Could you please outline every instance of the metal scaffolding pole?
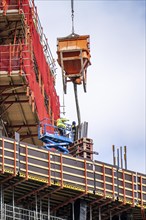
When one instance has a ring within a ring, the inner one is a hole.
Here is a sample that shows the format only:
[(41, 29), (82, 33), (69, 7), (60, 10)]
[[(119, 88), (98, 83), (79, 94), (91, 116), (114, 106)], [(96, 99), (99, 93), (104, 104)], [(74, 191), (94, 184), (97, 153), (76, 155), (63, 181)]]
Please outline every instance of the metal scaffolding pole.
[(36, 209), (36, 220), (38, 220), (38, 215), (37, 210), (38, 212), (37, 201), (37, 193), (35, 196)]
[(75, 220), (74, 213), (74, 202), (72, 202), (72, 220)]
[(117, 149), (117, 199), (119, 199), (119, 167), (120, 169), (119, 164), (119, 149)]
[(42, 219), (42, 201), (40, 197), (40, 219)]
[(101, 220), (101, 208), (99, 206), (99, 220)]
[(50, 198), (48, 196), (48, 220), (50, 220)]
[(90, 220), (92, 220), (92, 206), (90, 204)]
[(112, 212), (110, 210), (110, 220), (112, 220)]
[(13, 212), (13, 220), (15, 220), (15, 200), (14, 187), (12, 189), (12, 198)]
[(0, 195), (1, 201), (1, 215), (0, 218), (1, 216), (1, 220), (3, 220), (3, 185), (1, 183), (1, 197)]
[(120, 147), (120, 152), (121, 164), (121, 169), (123, 169), (123, 160), (122, 151), (122, 147)]

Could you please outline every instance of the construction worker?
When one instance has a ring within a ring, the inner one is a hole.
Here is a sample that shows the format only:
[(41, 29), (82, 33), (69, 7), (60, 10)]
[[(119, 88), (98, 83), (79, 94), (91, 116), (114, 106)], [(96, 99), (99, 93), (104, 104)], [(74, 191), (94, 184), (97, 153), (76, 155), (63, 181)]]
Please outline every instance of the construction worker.
[(76, 140), (77, 132), (76, 122), (74, 120), (72, 123), (72, 127), (73, 141), (75, 141)]
[(70, 120), (66, 119), (67, 118), (59, 118), (58, 120), (57, 118), (57, 123), (56, 124), (58, 128), (59, 134), (63, 136), (64, 134), (65, 136), (66, 131), (65, 133), (66, 126), (65, 122)]

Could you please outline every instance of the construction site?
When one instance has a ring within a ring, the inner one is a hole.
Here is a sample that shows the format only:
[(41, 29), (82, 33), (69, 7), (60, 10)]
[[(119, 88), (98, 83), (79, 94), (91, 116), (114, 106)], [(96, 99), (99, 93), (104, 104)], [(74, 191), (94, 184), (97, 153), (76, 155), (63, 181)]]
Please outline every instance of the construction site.
[[(56, 91), (55, 86), (55, 63), (46, 37), (43, 31), (34, 0), (0, 0), (0, 220), (7, 220), (107, 220), (146, 220), (146, 175), (135, 171), (128, 170), (126, 164), (126, 148), (125, 151), (125, 166), (120, 167), (118, 154), (117, 163), (110, 164), (101, 162), (93, 159), (93, 154), (98, 154), (94, 151), (93, 140), (87, 137), (87, 122), (81, 122), (77, 90), (78, 85), (83, 85), (84, 92), (86, 92), (87, 74), (87, 69), (90, 64), (90, 35), (78, 35), (74, 33), (73, 18), (74, 13), (73, 0), (71, 1), (72, 21), (72, 34), (66, 37), (57, 38), (57, 47), (58, 63), (62, 71), (62, 84), (65, 95), (67, 91), (67, 83), (73, 83), (76, 105), (78, 123), (70, 125), (66, 123), (66, 127), (61, 128), (57, 122), (61, 116), (59, 96)], [(115, 159), (115, 149), (113, 145), (113, 162)]]

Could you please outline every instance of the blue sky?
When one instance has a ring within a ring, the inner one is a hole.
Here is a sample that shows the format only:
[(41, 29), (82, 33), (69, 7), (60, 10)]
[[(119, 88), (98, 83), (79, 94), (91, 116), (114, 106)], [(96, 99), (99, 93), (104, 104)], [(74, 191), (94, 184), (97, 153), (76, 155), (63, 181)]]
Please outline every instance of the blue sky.
[[(127, 147), (128, 169), (139, 172), (146, 173), (146, 154), (145, 131), (145, 91), (145, 49), (146, 51), (145, 42), (145, 22), (146, 18), (145, 1), (140, 0), (138, 1), (101, 1), (77, 0), (74, 2), (75, 18), (75, 33), (82, 35), (90, 34), (91, 60), (92, 65), (88, 69), (87, 93), (84, 93), (82, 85), (78, 87), (78, 92), (80, 104), (81, 117), (82, 121), (87, 121), (89, 124), (88, 137), (93, 139), (95, 151), (99, 152), (99, 155), (94, 157), (94, 159), (110, 163), (112, 163), (112, 147), (113, 143), (117, 148), (126, 145)], [(47, 37), (54, 58), (57, 59), (56, 48), (57, 37), (64, 37), (71, 34), (71, 4), (69, 0), (63, 1), (46, 1), (42, 1), (36, 0), (35, 3), (38, 9), (38, 13), (45, 33)], [(77, 120), (76, 115), (76, 111), (72, 84), (70, 82), (67, 89), (67, 96), (65, 94), (66, 116), (70, 121)], [(57, 69), (56, 88), (60, 97), (61, 105), (62, 103), (62, 84), (60, 67), (57, 64)]]

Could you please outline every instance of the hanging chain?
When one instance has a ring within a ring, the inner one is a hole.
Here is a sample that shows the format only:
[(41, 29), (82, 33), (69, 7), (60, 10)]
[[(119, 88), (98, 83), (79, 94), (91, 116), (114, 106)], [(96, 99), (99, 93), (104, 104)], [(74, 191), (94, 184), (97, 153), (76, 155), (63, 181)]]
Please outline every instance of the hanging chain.
[(74, 34), (74, 0), (71, 0), (71, 11), (72, 15), (71, 13), (72, 21), (72, 34)]

